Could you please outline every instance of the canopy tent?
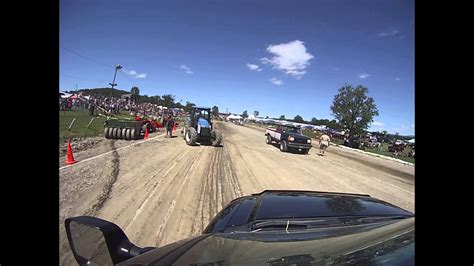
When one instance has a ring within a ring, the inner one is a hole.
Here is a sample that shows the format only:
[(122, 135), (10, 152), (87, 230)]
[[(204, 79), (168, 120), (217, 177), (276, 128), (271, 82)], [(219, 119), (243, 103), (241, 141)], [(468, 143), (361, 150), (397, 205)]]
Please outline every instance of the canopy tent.
[(62, 99), (66, 99), (72, 96), (72, 94), (64, 92), (60, 92), (61, 96)]
[(242, 118), (242, 116), (238, 115), (233, 115), (234, 114), (227, 116), (227, 118), (225, 119), (230, 120), (241, 120)]
[(415, 144), (415, 139), (412, 139), (408, 141), (408, 143)]

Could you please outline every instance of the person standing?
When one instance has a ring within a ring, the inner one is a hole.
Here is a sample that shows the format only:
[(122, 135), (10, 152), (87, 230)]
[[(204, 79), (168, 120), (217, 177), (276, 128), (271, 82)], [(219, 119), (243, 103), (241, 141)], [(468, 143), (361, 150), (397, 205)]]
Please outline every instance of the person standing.
[(175, 123), (173, 118), (170, 114), (166, 125), (167, 129), (168, 134), (169, 132), (169, 137), (172, 138), (172, 133), (174, 125), (174, 123)]
[(330, 139), (330, 137), (328, 135), (324, 134), (320, 137), (319, 141), (320, 143), (320, 149), (319, 154), (323, 156), (324, 156), (325, 152), (325, 151), (329, 145)]

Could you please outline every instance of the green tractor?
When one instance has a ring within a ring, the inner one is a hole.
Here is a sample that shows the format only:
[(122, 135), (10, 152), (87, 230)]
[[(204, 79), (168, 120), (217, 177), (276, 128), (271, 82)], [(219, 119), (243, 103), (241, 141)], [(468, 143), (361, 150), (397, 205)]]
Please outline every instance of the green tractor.
[(202, 144), (203, 143), (209, 143), (213, 146), (219, 146), (222, 140), (222, 136), (219, 132), (214, 129), (211, 120), (211, 109), (206, 107), (193, 107), (189, 115), (186, 119), (184, 127), (182, 131), (183, 138), (188, 145), (195, 145), (197, 141)]

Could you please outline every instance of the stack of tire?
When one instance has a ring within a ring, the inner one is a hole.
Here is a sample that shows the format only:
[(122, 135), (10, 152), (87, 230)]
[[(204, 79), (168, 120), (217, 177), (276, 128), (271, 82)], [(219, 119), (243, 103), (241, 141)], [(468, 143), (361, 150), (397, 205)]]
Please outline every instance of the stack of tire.
[(118, 139), (131, 140), (135, 140), (139, 139), (141, 134), (140, 129), (132, 128), (124, 128), (110, 127), (106, 127), (104, 130), (104, 135), (106, 139)]

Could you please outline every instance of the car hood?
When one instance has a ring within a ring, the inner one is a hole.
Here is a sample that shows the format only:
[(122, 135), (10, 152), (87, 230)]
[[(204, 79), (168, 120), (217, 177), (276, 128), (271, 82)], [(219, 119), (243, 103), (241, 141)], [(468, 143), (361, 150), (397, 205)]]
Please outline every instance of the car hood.
[[(343, 233), (301, 241), (263, 241), (258, 237), (258, 233), (243, 233), (248, 235), (253, 234), (254, 238), (242, 239), (233, 233), (211, 234), (197, 237), (201, 238), (185, 249), (171, 249), (172, 245), (148, 252), (125, 262), (129, 264), (140, 263), (158, 265), (253, 265), (332, 264), (336, 265), (349, 263), (354, 264), (368, 264), (373, 265), (388, 262), (405, 265), (413, 264), (414, 252), (414, 217), (360, 229), (347, 230)], [(274, 238), (299, 233), (295, 232), (284, 232), (274, 233)]]

